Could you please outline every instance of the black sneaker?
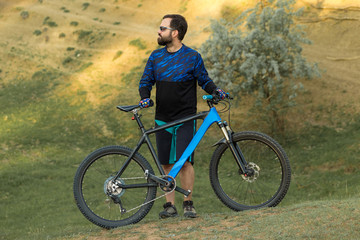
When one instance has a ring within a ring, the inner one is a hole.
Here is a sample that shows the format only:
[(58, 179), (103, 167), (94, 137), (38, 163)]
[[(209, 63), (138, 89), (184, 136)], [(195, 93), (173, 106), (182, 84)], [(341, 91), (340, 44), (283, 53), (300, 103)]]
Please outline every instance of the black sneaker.
[(170, 203), (172, 202), (168, 202), (163, 205), (164, 209), (164, 210), (159, 213), (159, 217), (163, 219), (166, 218), (173, 217), (177, 217), (178, 215), (177, 211), (175, 206)]
[(195, 209), (193, 205), (193, 201), (184, 201), (183, 203), (184, 217), (191, 218), (196, 218), (197, 216)]

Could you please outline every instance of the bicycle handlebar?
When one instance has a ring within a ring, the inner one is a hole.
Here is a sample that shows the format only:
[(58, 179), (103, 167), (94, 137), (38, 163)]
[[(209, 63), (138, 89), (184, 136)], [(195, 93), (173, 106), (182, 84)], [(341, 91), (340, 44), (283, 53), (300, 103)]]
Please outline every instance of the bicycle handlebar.
[(213, 96), (211, 95), (203, 95), (203, 99), (206, 100), (212, 100), (213, 98)]
[[(203, 95), (203, 99), (208, 101), (217, 102), (221, 101), (223, 99), (219, 99), (221, 98), (216, 94), (211, 94), (213, 95)], [(226, 93), (225, 99), (226, 98), (227, 98), (231, 100), (233, 99), (232, 96), (231, 98), (229, 93)]]

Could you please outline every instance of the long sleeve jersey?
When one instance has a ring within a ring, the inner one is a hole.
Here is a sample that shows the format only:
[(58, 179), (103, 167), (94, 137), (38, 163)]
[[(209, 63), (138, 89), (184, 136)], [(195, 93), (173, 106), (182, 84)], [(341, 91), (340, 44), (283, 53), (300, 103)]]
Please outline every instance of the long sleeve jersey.
[(217, 87), (209, 77), (204, 65), (201, 55), (196, 51), (184, 45), (177, 52), (171, 53), (167, 51), (166, 47), (153, 51), (148, 60), (142, 77), (139, 84), (139, 91), (141, 99), (150, 98), (151, 94), (152, 86), (156, 84), (156, 108), (155, 119), (167, 122), (191, 115), (196, 113), (197, 109), (196, 83), (204, 89), (207, 93), (211, 94)]

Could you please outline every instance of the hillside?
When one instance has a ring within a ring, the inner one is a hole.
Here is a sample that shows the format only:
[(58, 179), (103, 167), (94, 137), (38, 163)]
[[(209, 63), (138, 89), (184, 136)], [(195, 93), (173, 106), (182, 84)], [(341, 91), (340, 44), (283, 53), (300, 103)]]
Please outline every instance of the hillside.
[[(209, 37), (210, 19), (218, 19), (229, 13), (238, 12), (251, 7), (254, 1), (246, 0), (178, 0), (171, 1), (139, 0), (0, 0), (0, 213), (0, 239), (89, 239), (118, 238), (134, 234), (134, 239), (148, 238), (148, 228), (154, 228), (155, 240), (166, 237), (189, 238), (193, 232), (204, 238), (221, 235), (231, 227), (235, 229), (228, 237), (271, 239), (292, 237), (321, 239), (352, 238), (359, 231), (360, 155), (360, 80), (360, 2), (356, 0), (299, 0), (296, 6), (305, 8), (305, 15), (296, 21), (304, 26), (312, 45), (304, 46), (304, 56), (311, 62), (317, 62), (322, 72), (321, 78), (303, 81), (306, 90), (298, 97), (298, 106), (289, 114), (290, 130), (287, 136), (278, 140), (284, 147), (290, 159), (293, 175), (291, 186), (287, 195), (278, 208), (241, 213), (234, 213), (222, 205), (213, 193), (208, 178), (208, 163), (214, 149), (210, 147), (219, 137), (211, 130), (207, 138), (201, 142), (197, 151), (195, 198), (201, 217), (187, 226), (188, 221), (181, 218), (169, 223), (175, 235), (168, 235), (156, 217), (163, 201), (157, 201), (148, 216), (138, 225), (110, 231), (103, 231), (86, 220), (77, 209), (73, 199), (72, 186), (74, 174), (79, 164), (91, 151), (102, 146), (115, 144), (133, 146), (138, 136), (134, 123), (129, 116), (116, 110), (115, 105), (135, 104), (138, 100), (137, 83), (147, 58), (152, 50), (156, 49), (157, 31), (161, 17), (168, 13), (182, 13), (188, 20), (190, 28), (183, 43), (196, 48)], [(257, 120), (232, 117), (232, 121), (239, 124), (239, 130), (245, 130), (246, 123)], [(144, 122), (149, 125), (153, 123), (154, 109), (148, 109), (143, 115)], [(245, 112), (247, 102), (241, 102), (234, 110), (235, 114)], [(288, 222), (305, 223), (303, 228), (288, 227)], [(274, 220), (283, 231), (274, 232), (271, 224)], [(248, 230), (252, 233), (252, 238), (242, 234)], [(217, 226), (220, 221), (224, 226)]]
[(153, 240), (169, 238), (174, 239), (280, 239), (306, 239), (329, 240), (342, 238), (343, 239), (357, 239), (360, 228), (358, 221), (360, 214), (359, 208), (360, 204), (356, 199), (351, 199), (344, 201), (333, 201), (325, 202), (315, 201), (311, 203), (301, 204), (286, 208), (280, 208), (266, 209), (262, 211), (252, 211), (237, 213), (223, 214), (219, 213), (203, 215), (195, 221), (180, 218), (168, 220), (165, 227), (162, 220), (151, 222), (146, 221), (135, 226), (128, 226), (120, 229), (110, 230), (95, 231), (91, 233), (83, 233), (78, 236), (67, 236), (67, 238), (74, 239), (89, 239), (93, 240), (104, 239), (146, 239)]
[[(208, 36), (209, 19), (218, 18), (228, 9), (245, 9), (251, 6), (247, 1), (208, 1), (204, 0), (192, 1), (173, 1), (171, 5), (161, 1), (122, 0), (116, 1), (93, 1), (88, 3), (79, 1), (18, 1), (1, 1), (0, 29), (2, 33), (0, 37), (1, 50), (0, 77), (4, 83), (21, 76), (28, 77), (35, 72), (44, 68), (52, 68), (68, 73), (77, 73), (71, 76), (71, 88), (65, 89), (65, 94), (73, 94), (74, 88), (88, 91), (87, 99), (94, 104), (99, 104), (99, 86), (107, 84), (121, 88), (125, 87), (120, 78), (143, 61), (156, 46), (157, 29), (161, 16), (170, 12), (181, 12), (188, 18), (190, 28), (184, 42), (191, 46), (199, 46)], [(299, 7), (305, 7), (306, 14), (299, 22), (307, 27), (308, 37), (314, 45), (304, 46), (304, 54), (310, 62), (318, 62), (321, 69), (326, 71), (320, 80), (305, 83), (315, 96), (313, 104), (332, 104), (343, 106), (351, 104), (356, 112), (360, 112), (359, 81), (360, 50), (359, 31), (353, 31), (359, 28), (359, 2), (355, 0), (342, 1), (338, 0), (316, 1), (305, 0), (297, 2)], [(138, 44), (144, 44), (143, 48), (136, 45), (130, 42), (134, 40), (138, 40)]]

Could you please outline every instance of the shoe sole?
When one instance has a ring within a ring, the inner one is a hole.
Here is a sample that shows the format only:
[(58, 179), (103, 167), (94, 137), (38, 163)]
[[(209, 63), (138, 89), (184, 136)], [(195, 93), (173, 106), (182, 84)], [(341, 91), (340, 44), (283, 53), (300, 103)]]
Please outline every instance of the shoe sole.
[(160, 217), (160, 219), (172, 218), (180, 216), (177, 214), (175, 215), (162, 215), (158, 216)]
[(187, 213), (189, 214), (184, 214), (184, 217), (189, 218), (197, 218), (198, 216), (196, 214), (192, 213)]

